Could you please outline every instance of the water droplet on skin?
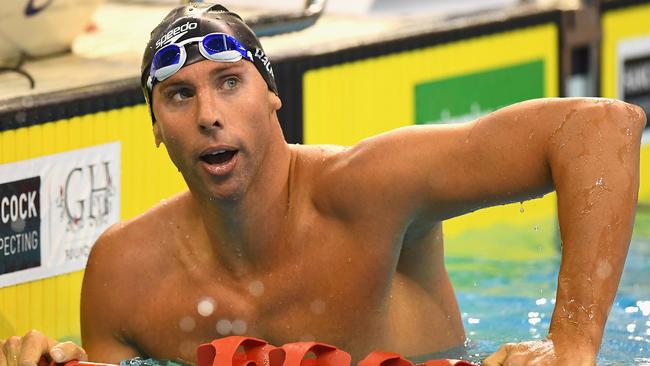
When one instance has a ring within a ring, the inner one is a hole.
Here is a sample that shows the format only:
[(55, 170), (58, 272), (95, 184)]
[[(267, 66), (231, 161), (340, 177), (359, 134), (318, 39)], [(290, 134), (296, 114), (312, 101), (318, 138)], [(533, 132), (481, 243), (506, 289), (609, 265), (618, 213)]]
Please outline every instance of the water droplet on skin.
[(317, 315), (321, 315), (325, 312), (326, 308), (326, 304), (323, 300), (317, 299), (310, 304), (310, 308), (311, 312)]
[(197, 311), (201, 316), (206, 317), (210, 316), (214, 311), (216, 306), (216, 304), (214, 300), (210, 297), (205, 297), (201, 299), (200, 300), (197, 305)]
[(258, 280), (251, 282), (248, 287), (248, 290), (250, 294), (256, 297), (259, 297), (263, 295), (265, 290), (264, 285), (261, 281)]
[(236, 335), (243, 335), (246, 333), (247, 329), (247, 322), (241, 319), (238, 319), (232, 322), (232, 333)]
[(347, 258), (347, 263), (351, 263), (352, 262), (352, 258), (350, 257)]
[(232, 332), (233, 328), (233, 325), (231, 321), (227, 319), (222, 319), (217, 322), (216, 327), (217, 332), (222, 335), (228, 335)]
[(179, 322), (179, 327), (182, 331), (187, 332), (192, 332), (195, 328), (196, 324), (194, 319), (190, 316), (184, 316)]
[(607, 278), (611, 275), (613, 268), (605, 259), (598, 264), (596, 271), (596, 276), (601, 279), (603, 279)]

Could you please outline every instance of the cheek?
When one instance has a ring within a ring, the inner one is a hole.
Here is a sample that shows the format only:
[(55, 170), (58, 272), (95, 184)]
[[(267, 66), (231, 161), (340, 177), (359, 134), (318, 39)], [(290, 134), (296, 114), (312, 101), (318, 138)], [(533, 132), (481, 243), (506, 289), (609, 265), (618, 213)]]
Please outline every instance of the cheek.
[(182, 131), (182, 129), (176, 128), (169, 126), (163, 126), (160, 130), (161, 139), (167, 151), (169, 156), (176, 166), (179, 166), (182, 162), (183, 156), (183, 152), (188, 150), (191, 146), (191, 144), (189, 140), (187, 131)]

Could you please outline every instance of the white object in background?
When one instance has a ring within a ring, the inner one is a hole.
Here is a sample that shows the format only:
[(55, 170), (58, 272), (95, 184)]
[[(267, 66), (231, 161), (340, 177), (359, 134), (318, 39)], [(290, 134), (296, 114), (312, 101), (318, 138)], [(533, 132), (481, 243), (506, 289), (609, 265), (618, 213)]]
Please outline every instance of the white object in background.
[(266, 10), (282, 12), (294, 12), (302, 10), (305, 5), (305, 0), (278, 0), (270, 1), (248, 0), (220, 0), (219, 3), (231, 10), (236, 11), (239, 9), (246, 8), (260, 10)]
[(519, 2), (519, 0), (358, 0), (354, 1), (344, 0), (328, 0), (326, 10), (329, 13), (352, 14), (391, 15), (414, 15), (431, 14), (451, 16), (456, 15), (500, 8), (513, 5)]
[(6, 0), (0, 2), (0, 65), (10, 64), (21, 53), (31, 56), (42, 56), (65, 51), (69, 49), (74, 38), (83, 31), (89, 24), (93, 13), (96, 8), (103, 0)]

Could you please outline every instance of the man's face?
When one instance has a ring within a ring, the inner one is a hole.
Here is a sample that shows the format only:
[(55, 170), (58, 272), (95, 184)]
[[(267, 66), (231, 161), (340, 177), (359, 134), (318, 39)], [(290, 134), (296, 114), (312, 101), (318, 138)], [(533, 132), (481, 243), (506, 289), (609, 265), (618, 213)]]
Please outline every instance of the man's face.
[(154, 132), (157, 143), (164, 143), (172, 160), (182, 174), (191, 189), (219, 199), (236, 200), (244, 194), (263, 164), (273, 164), (265, 159), (274, 137), (273, 129), (278, 127), (273, 116), (281, 104), (279, 98), (267, 89), (267, 85), (252, 63), (241, 60), (234, 63), (203, 61), (184, 67), (171, 77), (155, 85), (152, 96), (155, 119)]

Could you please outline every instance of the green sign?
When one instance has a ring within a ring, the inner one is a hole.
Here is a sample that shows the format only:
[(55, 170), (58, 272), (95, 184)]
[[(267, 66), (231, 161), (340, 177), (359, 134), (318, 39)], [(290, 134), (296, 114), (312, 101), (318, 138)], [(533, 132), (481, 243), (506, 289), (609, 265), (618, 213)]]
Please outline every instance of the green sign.
[(415, 86), (415, 112), (416, 124), (465, 122), (505, 106), (525, 100), (544, 97), (544, 60), (538, 60), (532, 62), (445, 79), (426, 82)]

